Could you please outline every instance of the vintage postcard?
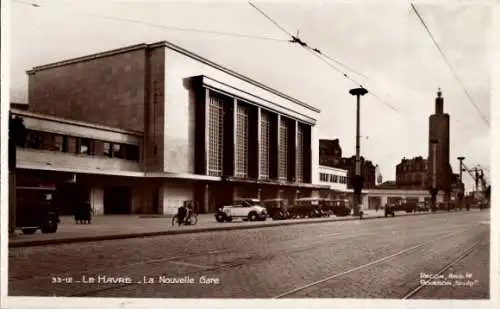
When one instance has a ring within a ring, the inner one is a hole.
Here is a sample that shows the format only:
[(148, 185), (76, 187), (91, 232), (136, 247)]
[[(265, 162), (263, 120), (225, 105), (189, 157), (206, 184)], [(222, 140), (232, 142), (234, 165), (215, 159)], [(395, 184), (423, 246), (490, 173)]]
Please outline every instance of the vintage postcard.
[(496, 233), (491, 233), (495, 209), (491, 192), (494, 173), (493, 143), (495, 123), (492, 99), (496, 47), (493, 43), (496, 1), (107, 1), (13, 0), (2, 4), (2, 308), (144, 308), (164, 306), (231, 308), (242, 306), (364, 308), (368, 306), (415, 308), (453, 304), (454, 308), (494, 308), (498, 297)]

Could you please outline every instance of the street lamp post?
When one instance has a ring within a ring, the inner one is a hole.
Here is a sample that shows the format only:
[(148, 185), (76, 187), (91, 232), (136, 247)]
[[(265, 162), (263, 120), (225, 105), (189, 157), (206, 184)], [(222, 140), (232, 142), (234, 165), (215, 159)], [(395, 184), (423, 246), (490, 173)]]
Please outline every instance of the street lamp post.
[(436, 211), (436, 201), (438, 189), (437, 182), (437, 146), (439, 142), (437, 139), (431, 139), (430, 141), (432, 145), (432, 175), (431, 196), (431, 207), (432, 211)]
[(360, 97), (368, 93), (368, 91), (362, 87), (360, 88), (354, 88), (349, 91), (350, 94), (356, 96), (357, 100), (356, 111), (356, 151), (355, 172), (352, 178), (352, 183), (354, 194), (354, 211), (353, 215), (359, 216), (360, 212), (361, 198), (361, 193), (363, 185), (363, 177), (361, 173), (360, 150)]
[(462, 182), (463, 162), (463, 160), (466, 158), (462, 156), (461, 156), (457, 158), (459, 161), (459, 187), (460, 185), (459, 192), (459, 202), (458, 200), (459, 205), (459, 209), (462, 209), (463, 205), (464, 187), (463, 183)]

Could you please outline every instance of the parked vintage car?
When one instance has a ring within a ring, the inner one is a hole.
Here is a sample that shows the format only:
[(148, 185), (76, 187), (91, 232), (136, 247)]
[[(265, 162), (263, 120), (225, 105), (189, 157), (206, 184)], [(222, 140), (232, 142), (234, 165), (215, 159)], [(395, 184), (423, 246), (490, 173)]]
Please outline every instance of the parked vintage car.
[(332, 200), (333, 204), (333, 208), (331, 208), (332, 212), (335, 216), (347, 216), (351, 214), (352, 210), (352, 208), (348, 199), (336, 199)]
[(39, 187), (17, 187), (16, 192), (16, 201), (17, 205), (16, 210), (16, 227), (21, 230), (24, 234), (34, 234), (39, 228), (42, 233), (56, 233), (60, 219), (56, 204), (54, 200), (56, 191), (55, 187)]
[(387, 204), (391, 207), (392, 211), (404, 211), (408, 213), (414, 212), (417, 211), (418, 207), (418, 202), (411, 201), (407, 201), (403, 199), (395, 202), (394, 202)]
[(262, 201), (262, 203), (266, 209), (270, 217), (274, 220), (282, 220), (290, 218), (290, 213), (288, 212), (287, 201), (288, 200), (276, 198), (278, 199), (267, 199)]
[(304, 217), (312, 218), (316, 218), (324, 216), (326, 212), (322, 209), (322, 198), (317, 198), (310, 197), (308, 198), (302, 198), (296, 199), (294, 205), (288, 208), (289, 213), (292, 218), (306, 218)]
[(425, 212), (430, 211), (430, 205), (428, 203), (424, 202), (418, 202), (416, 211), (421, 212)]
[(217, 222), (225, 222), (223, 221), (231, 222), (235, 218), (240, 218), (244, 220), (253, 221), (265, 221), (268, 215), (265, 207), (261, 204), (260, 200), (256, 199), (248, 198), (244, 198), (235, 200), (233, 204), (224, 206), (218, 209), (215, 215)]

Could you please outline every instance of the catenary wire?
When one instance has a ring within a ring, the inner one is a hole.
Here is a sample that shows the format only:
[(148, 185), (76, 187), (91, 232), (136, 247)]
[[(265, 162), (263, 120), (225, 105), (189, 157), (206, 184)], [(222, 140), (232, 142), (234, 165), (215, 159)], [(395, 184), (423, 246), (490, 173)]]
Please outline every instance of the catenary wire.
[[(299, 39), (298, 36), (299, 35), (295, 36), (292, 34), (272, 18), (262, 10), (255, 5), (249, 1), (249, 4), (270, 21), (291, 38), (293, 39), (289, 41), (293, 43), (298, 43), (304, 47), (309, 46), (304, 42)], [(319, 49), (315, 48), (312, 50), (319, 54), (320, 54), (331, 61), (349, 70), (354, 73), (367, 79), (369, 79), (367, 76), (353, 69), (332, 57), (322, 52)]]
[[(366, 87), (364, 87), (350, 76), (332, 64), (325, 60), (322, 56), (349, 69), (351, 71), (359, 75), (365, 76), (361, 74), (340, 63), (332, 57), (326, 55), (319, 50), (320, 49), (310, 47), (307, 43), (304, 42), (299, 38), (293, 35), (275, 21), (268, 15), (251, 2), (249, 4), (284, 32), (293, 39), (289, 41), (293, 43), (298, 43), (302, 47), (315, 55), (322, 61), (330, 67), (341, 74), (347, 79), (354, 83), (355, 85), (366, 89)], [(390, 108), (394, 111), (399, 112), (399, 110), (389, 103), (383, 100), (371, 91), (367, 92), (381, 102)]]
[(483, 113), (478, 106), (465, 87), (453, 68), (447, 58), (443, 51), (435, 39), (432, 33), (413, 3), (411, 3), (411, 6), (416, 15), (428, 34), (436, 47), (440, 53), (450, 70), (468, 98), (473, 105), (476, 110), (487, 125), (490, 126), (486, 116)]
[[(146, 26), (165, 29), (170, 30), (188, 32), (216, 35), (236, 37), (250, 39), (265, 40), (269, 41), (282, 42), (287, 42), (287, 40), (268, 37), (259, 36), (227, 32), (216, 31), (199, 29), (178, 27), (176, 26), (170, 26), (147, 22), (131, 19), (119, 17), (87, 13), (70, 10), (77, 14), (83, 16), (124, 22), (143, 25)], [(49, 8), (49, 7), (35, 3), (30, 2), (21, 0), (13, 0), (13, 2), (23, 3), (24, 4), (39, 8)]]
[(277, 22), (264, 12), (251, 2), (249, 1), (248, 3), (265, 17), (274, 24), (281, 30), (289, 36), (292, 37), (294, 36), (289, 32)]

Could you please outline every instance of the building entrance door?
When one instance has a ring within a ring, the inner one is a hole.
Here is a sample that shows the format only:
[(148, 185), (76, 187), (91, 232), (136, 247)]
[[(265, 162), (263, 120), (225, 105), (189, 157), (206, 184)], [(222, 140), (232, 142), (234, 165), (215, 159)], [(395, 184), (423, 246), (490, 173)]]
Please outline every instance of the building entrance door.
[(130, 187), (109, 187), (104, 189), (104, 214), (131, 214), (131, 198), (132, 196)]
[(65, 182), (66, 183), (61, 183), (56, 186), (57, 194), (56, 202), (61, 215), (73, 215), (77, 211), (80, 206), (82, 202), (90, 202), (90, 188), (87, 186), (82, 184)]

